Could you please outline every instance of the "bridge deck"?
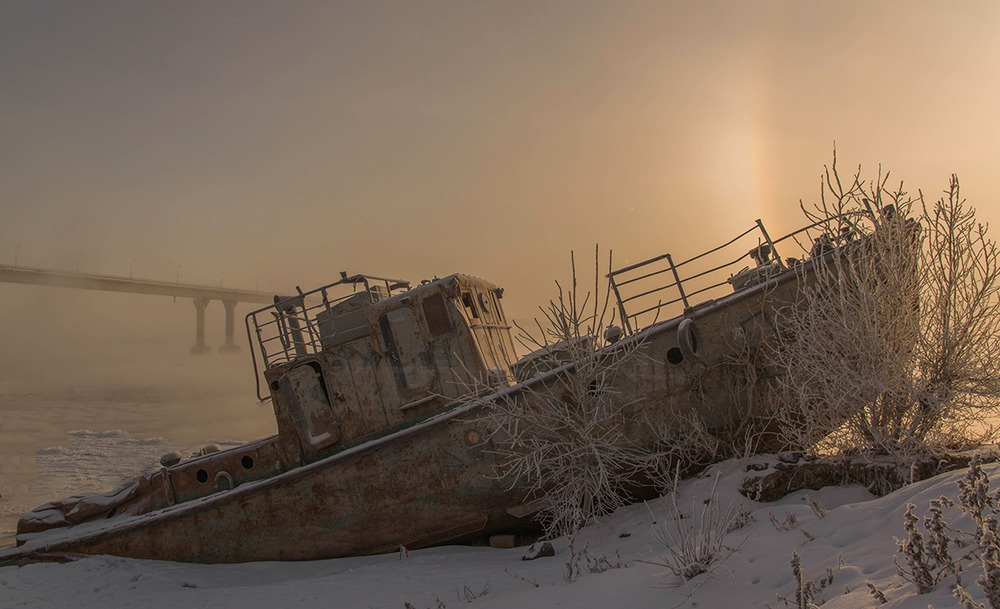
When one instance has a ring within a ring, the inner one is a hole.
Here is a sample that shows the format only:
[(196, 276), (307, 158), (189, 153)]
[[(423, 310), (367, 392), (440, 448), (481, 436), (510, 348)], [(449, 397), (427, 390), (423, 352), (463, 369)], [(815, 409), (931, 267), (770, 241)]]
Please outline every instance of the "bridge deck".
[(0, 265), (0, 282), (120, 292), (151, 295), (159, 295), (197, 299), (272, 304), (274, 295), (270, 293), (248, 290), (139, 279), (117, 276), (58, 271), (20, 266)]

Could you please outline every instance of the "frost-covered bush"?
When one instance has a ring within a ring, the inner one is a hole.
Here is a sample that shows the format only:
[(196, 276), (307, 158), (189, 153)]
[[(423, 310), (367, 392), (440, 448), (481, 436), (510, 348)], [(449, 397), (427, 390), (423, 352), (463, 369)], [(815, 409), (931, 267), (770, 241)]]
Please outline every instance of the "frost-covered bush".
[(903, 455), (975, 445), (997, 438), (996, 415), (1000, 413), (1000, 254), (961, 196), (958, 178), (953, 176), (943, 197), (930, 206), (901, 187), (887, 188), (888, 175), (867, 183), (857, 173), (848, 187), (841, 183), (835, 166), (827, 171), (822, 202), (809, 212), (828, 231), (817, 240), (832, 254), (813, 257), (815, 273), (803, 290), (800, 306), (788, 307), (778, 319), (779, 344), (772, 356), (780, 372), (776, 399), (781, 405), (782, 429), (789, 443), (812, 447), (821, 442), (837, 451)]
[(495, 476), (518, 485), (526, 482), (548, 536), (572, 535), (595, 515), (610, 512), (628, 503), (635, 480), (655, 481), (663, 479), (670, 457), (669, 451), (659, 451), (639, 442), (656, 436), (656, 424), (639, 418), (619, 387), (619, 370), (641, 356), (642, 341), (631, 342), (618, 349), (601, 352), (596, 351), (603, 329), (614, 322), (616, 308), (609, 306), (608, 285), (600, 286), (601, 273), (596, 263), (593, 289), (584, 293), (578, 284), (575, 259), (572, 259), (572, 282), (567, 289), (557, 282), (558, 296), (541, 309), (544, 319), (532, 333), (519, 326), (521, 343), (537, 352), (558, 352), (559, 361), (569, 365), (571, 372), (552, 375), (543, 383), (537, 383), (492, 404), (484, 420), (492, 432), (497, 462)]
[(496, 460), (495, 476), (515, 484), (526, 484), (548, 537), (573, 534), (593, 517), (613, 511), (631, 501), (666, 489), (678, 464), (683, 468), (733, 454), (739, 447), (716, 438), (696, 412), (678, 413), (651, 421), (646, 409), (636, 407), (643, 391), (622, 386), (626, 381), (622, 370), (651, 362), (636, 362), (648, 358), (644, 336), (636, 336), (599, 351), (603, 331), (616, 321), (617, 308), (612, 303), (610, 283), (604, 279), (611, 270), (610, 254), (604, 273), (595, 253), (594, 281), (586, 291), (578, 284), (575, 257), (571, 256), (572, 280), (566, 287), (556, 281), (557, 297), (539, 309), (542, 315), (531, 332), (518, 324), (518, 340), (538, 357), (541, 370), (557, 367), (546, 356), (567, 367), (492, 403), (484, 421), (491, 432)]

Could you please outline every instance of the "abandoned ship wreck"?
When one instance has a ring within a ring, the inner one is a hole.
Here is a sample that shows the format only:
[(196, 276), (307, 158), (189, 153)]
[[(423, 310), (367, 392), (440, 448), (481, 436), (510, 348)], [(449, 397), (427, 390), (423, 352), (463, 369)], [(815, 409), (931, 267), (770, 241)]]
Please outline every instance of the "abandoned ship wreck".
[[(272, 401), (278, 434), (232, 448), (191, 456), (171, 455), (115, 492), (46, 503), (20, 518), (16, 547), (0, 549), (0, 563), (62, 553), (104, 554), (179, 561), (230, 562), (329, 558), (467, 541), (516, 530), (530, 521), (534, 511), (526, 485), (494, 477), (497, 439), (480, 416), (499, 400), (529, 401), (575, 369), (552, 348), (520, 357), (503, 306), (503, 289), (485, 280), (459, 273), (413, 286), (405, 281), (342, 273), (338, 280), (318, 288), (275, 299), (274, 304), (250, 313), (246, 319), (260, 398)], [(768, 342), (779, 308), (794, 303), (816, 260), (830, 251), (801, 251), (801, 259), (782, 260), (777, 251), (809, 240), (815, 224), (773, 241), (759, 222), (725, 244), (678, 263), (668, 254), (614, 271), (609, 275), (619, 327), (592, 341), (596, 358), (633, 346), (645, 357), (629, 359), (619, 371), (618, 391), (647, 420), (669, 422), (696, 411), (710, 428), (734, 424), (722, 361), (734, 350), (734, 340)], [(742, 422), (767, 421), (766, 403)], [(698, 271), (713, 256), (724, 261)]]

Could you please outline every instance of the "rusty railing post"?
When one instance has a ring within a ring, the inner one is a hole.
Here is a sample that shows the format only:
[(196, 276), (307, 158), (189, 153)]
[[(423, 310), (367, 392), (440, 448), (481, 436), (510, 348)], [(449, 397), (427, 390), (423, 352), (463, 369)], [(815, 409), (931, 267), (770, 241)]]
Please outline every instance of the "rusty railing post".
[(632, 335), (632, 329), (620, 294), (616, 283), (614, 280), (614, 273), (609, 273), (608, 278), (612, 289), (616, 298), (621, 319), (626, 335)]
[(771, 253), (773, 257), (777, 262), (780, 268), (786, 268), (781, 258), (776, 249), (776, 248), (763, 224), (762, 220), (758, 218), (756, 222), (766, 242), (771, 249)]
[(689, 309), (689, 304), (685, 293), (684, 292), (680, 278), (672, 259), (671, 255), (666, 253), (666, 258), (670, 266), (672, 272), (685, 309)]

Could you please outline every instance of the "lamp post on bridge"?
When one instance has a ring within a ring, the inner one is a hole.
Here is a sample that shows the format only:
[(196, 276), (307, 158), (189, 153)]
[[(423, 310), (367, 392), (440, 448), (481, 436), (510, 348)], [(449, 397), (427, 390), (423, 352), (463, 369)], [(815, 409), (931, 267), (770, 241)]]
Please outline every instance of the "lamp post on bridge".
[(133, 276), (133, 266), (135, 261), (134, 257), (130, 262), (129, 279), (132, 280)]
[(21, 243), (17, 243), (14, 254), (14, 267), (18, 267), (18, 252), (21, 247)]

